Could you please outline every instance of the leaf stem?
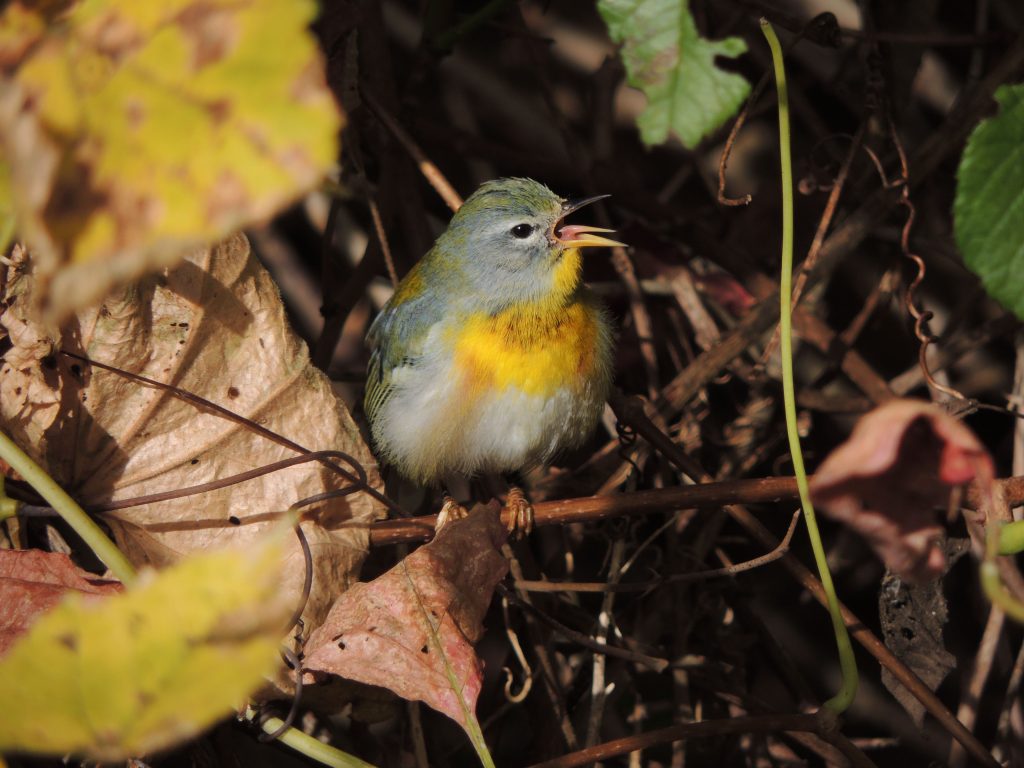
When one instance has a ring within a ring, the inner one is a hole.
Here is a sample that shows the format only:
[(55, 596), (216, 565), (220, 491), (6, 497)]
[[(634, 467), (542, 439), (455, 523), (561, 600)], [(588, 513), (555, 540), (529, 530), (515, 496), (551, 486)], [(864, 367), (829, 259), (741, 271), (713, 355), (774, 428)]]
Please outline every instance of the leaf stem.
[(421, 617), (434, 650), (442, 661), (445, 675), (462, 711), (464, 723), (460, 723), (467, 734), (484, 768), (495, 768), (495, 764), (487, 746), (485, 738), (473, 708), (469, 706), (463, 694), (463, 686), (450, 662), (438, 630), (434, 625), (428, 610), (409, 571), (405, 559), (400, 563), (411, 591), (416, 600), (421, 613)]
[(0, 522), (17, 514), (18, 502), (10, 498), (6, 495), (5, 484), (5, 477), (0, 473)]
[(839, 692), (825, 703), (825, 707), (838, 715), (846, 710), (854, 699), (858, 685), (858, 676), (855, 656), (832, 580), (811, 501), (798, 432), (794, 381), (792, 335), (792, 284), (794, 237), (794, 221), (793, 184), (787, 86), (781, 45), (770, 23), (762, 17), (760, 24), (771, 50), (777, 87), (782, 197), (782, 244), (780, 286), (780, 348), (787, 436), (802, 507), (814, 556), (822, 585), (825, 591), (836, 640), (842, 674), (842, 683)]
[(135, 581), (136, 575), (133, 567), (124, 555), (106, 535), (96, 522), (92, 520), (78, 504), (35, 462), (4, 433), (0, 430), (0, 457), (28, 482), (60, 515), (82, 539), (93, 552), (123, 584), (128, 585)]

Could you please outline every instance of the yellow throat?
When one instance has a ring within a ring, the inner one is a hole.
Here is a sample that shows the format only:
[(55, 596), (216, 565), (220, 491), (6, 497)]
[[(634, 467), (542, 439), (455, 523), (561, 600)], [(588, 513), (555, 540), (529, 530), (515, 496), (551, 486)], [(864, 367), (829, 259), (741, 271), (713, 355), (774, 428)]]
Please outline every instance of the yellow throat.
[(566, 249), (553, 273), (551, 290), (541, 299), (513, 306), (493, 316), (482, 314), (470, 317), (456, 334), (454, 360), (467, 396), (475, 397), (490, 391), (514, 387), (530, 395), (549, 396), (563, 388), (582, 387), (593, 370), (597, 335), (600, 331), (598, 309), (576, 296), (581, 274), (581, 258), (578, 248)]

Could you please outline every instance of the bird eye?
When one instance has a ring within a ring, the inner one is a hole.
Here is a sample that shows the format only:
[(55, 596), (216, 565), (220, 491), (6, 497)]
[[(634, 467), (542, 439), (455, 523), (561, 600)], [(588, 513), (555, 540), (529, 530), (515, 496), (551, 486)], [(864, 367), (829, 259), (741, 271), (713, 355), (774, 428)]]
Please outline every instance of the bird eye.
[(529, 224), (523, 223), (515, 226), (511, 229), (511, 233), (515, 238), (524, 239), (530, 236), (534, 232), (534, 227)]

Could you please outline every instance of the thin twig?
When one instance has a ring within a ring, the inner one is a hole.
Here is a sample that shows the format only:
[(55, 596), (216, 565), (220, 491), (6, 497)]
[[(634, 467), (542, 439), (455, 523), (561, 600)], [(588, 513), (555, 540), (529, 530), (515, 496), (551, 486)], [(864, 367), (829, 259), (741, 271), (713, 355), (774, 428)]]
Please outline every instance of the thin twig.
[[(826, 236), (838, 207), (839, 199), (844, 188), (854, 159), (860, 150), (867, 127), (867, 121), (862, 121), (850, 144), (846, 155), (830, 190), (826, 205), (819, 219), (817, 228), (811, 244), (795, 279), (791, 299), (791, 311), (795, 311), (806, 286), (809, 275), (818, 262), (819, 255)], [(771, 357), (780, 341), (780, 327), (777, 326), (761, 357), (762, 363)]]
[(1024, 735), (1022, 725), (1022, 700), (1020, 695), (1022, 686), (1024, 682), (1024, 643), (1019, 648), (1015, 661), (1006, 686), (1002, 707), (998, 721), (998, 733), (1001, 741), (1015, 746), (1018, 752), (1024, 752)]
[(649, 667), (657, 672), (663, 671), (670, 665), (667, 660), (649, 656), (626, 649), (601, 643), (588, 635), (572, 630), (546, 614), (530, 603), (520, 598), (503, 585), (499, 584), (498, 589), (500, 593), (526, 612), (543, 623), (568, 640), (584, 647), (596, 653), (604, 654)]
[[(585, 742), (585, 746), (590, 747), (597, 743), (604, 712), (604, 707), (609, 691), (605, 684), (605, 673), (606, 653), (594, 653), (591, 683), (591, 698)], [(608, 642), (608, 635), (611, 628), (615, 595), (614, 591), (609, 591), (604, 594), (598, 618), (598, 627), (595, 641), (599, 646), (606, 647)], [(621, 538), (614, 538), (609, 566), (609, 585), (617, 584), (621, 576), (621, 569), (625, 548), (625, 541)]]
[(675, 574), (659, 579), (635, 583), (573, 582), (543, 581), (529, 580), (515, 583), (516, 588), (532, 592), (570, 592), (593, 593), (644, 592), (669, 584), (701, 581), (719, 577), (731, 576), (761, 567), (779, 559), (788, 551), (799, 520), (799, 511), (793, 515), (789, 528), (784, 537), (772, 551), (752, 559), (724, 567), (683, 574)]
[[(531, 612), (532, 598), (528, 593), (524, 592), (517, 596), (513, 595), (499, 583), (496, 588), (505, 598), (522, 606), (528, 606), (525, 610), (528, 630), (535, 655), (537, 659), (541, 678), (553, 713), (558, 722), (566, 746), (571, 750), (578, 749), (578, 740), (572, 721), (569, 716), (561, 681), (555, 667), (554, 654), (550, 647), (547, 636), (540, 631), (539, 623), (543, 614)], [(507, 543), (501, 547), (509, 563), (509, 570), (514, 580), (521, 580), (523, 576), (522, 566)]]
[(417, 164), (420, 171), (450, 209), (455, 213), (462, 205), (462, 199), (435, 164), (431, 161), (413, 139), (368, 90), (361, 89), (360, 93), (364, 101), (371, 111), (388, 129)]
[[(749, 204), (752, 200), (752, 195), (747, 194), (740, 198), (731, 198), (725, 195), (726, 174), (727, 164), (737, 137), (749, 114), (751, 107), (757, 101), (770, 81), (772, 76), (770, 71), (766, 71), (752, 90), (744, 105), (733, 124), (728, 135), (719, 160), (718, 175), (718, 202), (723, 205), (737, 207)], [(785, 48), (786, 54), (801, 40), (817, 29), (831, 16), (833, 27), (835, 23), (833, 14), (828, 13), (821, 13), (812, 18), (805, 23)]]
[[(922, 680), (892, 653), (860, 619), (844, 605), (840, 603), (842, 617), (852, 636), (887, 669), (942, 725), (954, 738), (961, 742), (974, 758), (990, 768), (999, 767), (987, 750), (970, 731), (965, 728)], [(619, 419), (628, 423), (681, 471), (696, 482), (707, 482), (710, 478), (696, 462), (688, 456), (644, 415), (642, 409), (617, 409)], [(827, 598), (820, 581), (792, 554), (786, 553), (780, 561), (796, 580), (822, 605), (827, 605)], [(776, 547), (779, 541), (742, 505), (730, 504), (724, 508), (732, 518), (767, 547)]]
[(375, 199), (371, 196), (368, 201), (369, 207), (375, 230), (388, 273), (390, 279), (393, 287), (397, 287), (399, 279), (378, 205)]
[[(61, 354), (83, 362), (89, 365), (111, 372), (130, 380), (162, 390), (202, 411), (210, 412), (227, 420), (237, 424), (273, 442), (302, 454), (310, 454), (312, 451), (256, 422), (200, 396), (178, 387), (112, 366), (66, 350), (60, 350)], [(355, 461), (356, 475), (326, 459), (319, 459), (322, 464), (378, 501), (397, 514), (408, 517), (408, 514), (382, 493), (367, 483), (365, 472)]]
[[(963, 694), (957, 712), (957, 717), (968, 729), (973, 731), (976, 722), (981, 695), (994, 663), (997, 646), (1001, 637), (1005, 621), (1005, 613), (993, 604), (990, 609), (983, 635), (974, 658), (969, 681)], [(951, 768), (960, 768), (967, 764), (967, 754), (959, 742), (954, 741), (951, 746), (949, 761)]]
[[(336, 458), (349, 464), (357, 474), (361, 474), (360, 482), (365, 483), (365, 471), (353, 457), (340, 451), (313, 451), (308, 453), (271, 463), (251, 470), (197, 485), (123, 499), (86, 505), (84, 508), (91, 513), (102, 513), (171, 500), (209, 492), (240, 483), (290, 467), (314, 461), (318, 462), (328, 458)], [(361, 489), (354, 486), (352, 493)]]
[(717, 736), (751, 733), (768, 733), (792, 731), (818, 732), (821, 728), (818, 716), (811, 714), (755, 716), (681, 724), (645, 733), (638, 736), (625, 737), (532, 766), (532, 768), (574, 768), (635, 751), (690, 738), (707, 738)]
[(522, 703), (532, 690), (533, 680), (532, 670), (524, 654), (518, 636), (511, 624), (508, 608), (509, 602), (507, 598), (503, 597), (501, 603), (506, 635), (513, 653), (523, 672), (523, 682), (517, 694), (512, 692), (514, 677), (509, 667), (502, 667), (506, 677), (504, 688), (504, 694), (507, 702), (514, 704)]
[(421, 708), (420, 701), (407, 701), (406, 704), (410, 719), (410, 739), (413, 745), (413, 752), (417, 768), (429, 768), (429, 761), (426, 748), (424, 731), (422, 723)]

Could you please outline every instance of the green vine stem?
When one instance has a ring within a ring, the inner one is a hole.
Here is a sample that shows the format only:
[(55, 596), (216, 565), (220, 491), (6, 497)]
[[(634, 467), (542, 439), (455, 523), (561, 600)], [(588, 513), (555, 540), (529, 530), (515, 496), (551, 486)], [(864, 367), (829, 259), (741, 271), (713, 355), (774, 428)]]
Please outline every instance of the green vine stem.
[(109, 569), (117, 579), (127, 586), (135, 580), (136, 574), (133, 566), (103, 531), (67, 493), (36, 463), (4, 433), (0, 430), (0, 457), (28, 482), (72, 528), (92, 551)]
[[(307, 757), (331, 768), (374, 768), (374, 766), (317, 739), (293, 727), (289, 727), (276, 740)], [(265, 733), (273, 734), (280, 728), (283, 723), (281, 719), (274, 717), (268, 717), (259, 725)], [(243, 717), (253, 723), (257, 721), (256, 712), (251, 708), (247, 708)]]
[(17, 514), (18, 502), (8, 497), (5, 490), (5, 479), (3, 475), (0, 475), (0, 522)]
[(837, 645), (842, 675), (842, 683), (839, 692), (825, 703), (825, 707), (837, 715), (844, 712), (852, 703), (859, 685), (856, 661), (830, 573), (811, 501), (798, 433), (793, 366), (791, 307), (794, 239), (793, 186), (787, 87), (781, 45), (770, 23), (762, 17), (760, 24), (771, 50), (777, 87), (782, 197), (782, 243), (780, 287), (780, 347), (785, 413), (789, 445), (802, 507), (820, 579), (826, 594)]

